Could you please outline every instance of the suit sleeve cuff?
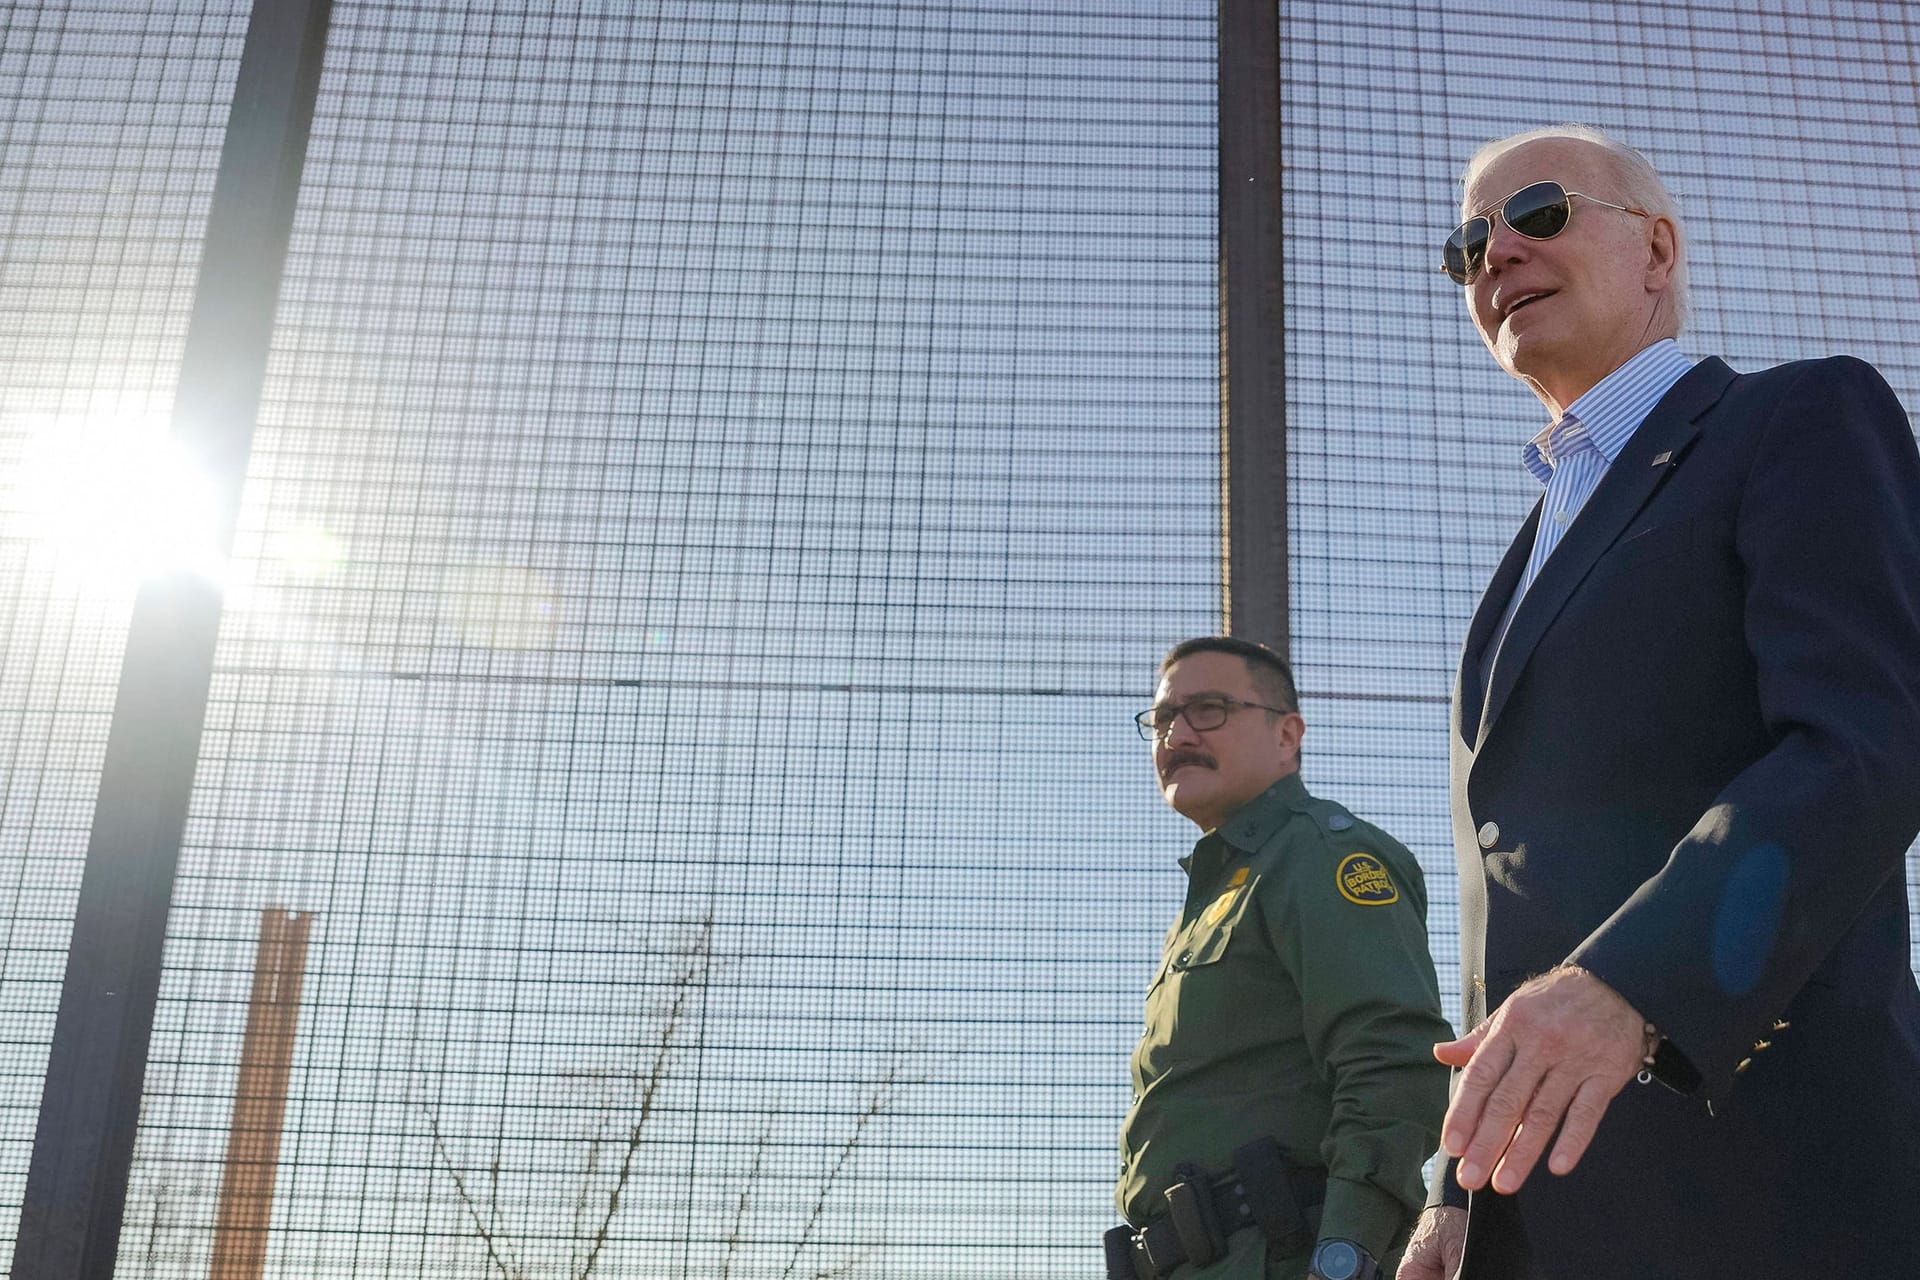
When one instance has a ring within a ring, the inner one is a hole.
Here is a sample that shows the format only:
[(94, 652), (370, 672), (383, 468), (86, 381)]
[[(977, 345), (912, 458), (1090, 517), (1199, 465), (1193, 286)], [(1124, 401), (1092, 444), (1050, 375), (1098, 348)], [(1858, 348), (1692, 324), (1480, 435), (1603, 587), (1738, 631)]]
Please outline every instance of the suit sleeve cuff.
[(1634, 981), (1634, 975), (1591, 938), (1567, 960), (1612, 989), (1662, 1035), (1647, 1070), (1652, 1079), (1681, 1095), (1699, 1094), (1712, 1100), (1722, 1096), (1733, 1079), (1730, 1070), (1722, 1080), (1710, 1080), (1679, 1043), (1669, 1037), (1681, 1015), (1660, 1002), (1655, 985)]
[(1407, 1207), (1401, 1200), (1368, 1183), (1330, 1177), (1318, 1235), (1320, 1239), (1343, 1238), (1357, 1243), (1377, 1259), (1384, 1258), (1403, 1241), (1411, 1225)]
[(1465, 1210), (1469, 1208), (1469, 1193), (1458, 1185), (1456, 1174), (1458, 1159), (1442, 1155), (1436, 1164), (1434, 1177), (1425, 1205), (1427, 1209), (1445, 1206)]

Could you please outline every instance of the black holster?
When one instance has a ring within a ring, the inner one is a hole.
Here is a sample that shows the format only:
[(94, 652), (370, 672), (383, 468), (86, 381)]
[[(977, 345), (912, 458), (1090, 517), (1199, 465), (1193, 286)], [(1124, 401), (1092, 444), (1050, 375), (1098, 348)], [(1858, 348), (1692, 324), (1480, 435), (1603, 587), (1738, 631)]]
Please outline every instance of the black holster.
[(1107, 1230), (1103, 1236), (1103, 1243), (1107, 1280), (1140, 1280), (1133, 1261), (1135, 1230), (1129, 1225), (1123, 1224)]
[[(1238, 1147), (1232, 1157), (1234, 1172), (1253, 1215), (1271, 1245), (1281, 1253), (1300, 1252), (1311, 1242), (1312, 1230), (1301, 1202), (1301, 1194), (1306, 1188), (1297, 1187), (1277, 1141), (1269, 1136)], [(1320, 1199), (1324, 1199), (1324, 1186), (1322, 1182)]]
[(1168, 1209), (1136, 1230), (1126, 1225), (1106, 1231), (1103, 1244), (1109, 1280), (1160, 1280), (1182, 1265), (1205, 1266), (1227, 1253), (1229, 1238), (1239, 1230), (1258, 1227), (1275, 1253), (1303, 1253), (1311, 1245), (1313, 1232), (1307, 1211), (1324, 1200), (1326, 1172), (1318, 1166), (1289, 1166), (1277, 1141), (1269, 1136), (1244, 1145), (1233, 1153), (1231, 1170), (1213, 1178), (1194, 1165), (1175, 1165), (1175, 1181), (1164, 1193)]
[[(1168, 1208), (1166, 1217), (1172, 1224), (1187, 1262), (1197, 1266), (1207, 1266), (1227, 1251), (1227, 1240), (1215, 1211), (1213, 1181), (1203, 1169), (1193, 1164), (1177, 1164), (1173, 1171), (1177, 1180), (1163, 1192)], [(1160, 1268), (1160, 1259), (1153, 1258), (1156, 1269)]]

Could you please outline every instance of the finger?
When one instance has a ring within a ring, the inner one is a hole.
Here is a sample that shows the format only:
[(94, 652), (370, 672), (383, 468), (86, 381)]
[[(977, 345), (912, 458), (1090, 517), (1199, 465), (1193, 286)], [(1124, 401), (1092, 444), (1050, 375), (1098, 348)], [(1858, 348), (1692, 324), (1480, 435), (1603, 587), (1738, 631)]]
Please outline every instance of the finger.
[(1443, 1280), (1443, 1261), (1433, 1249), (1415, 1244), (1409, 1247), (1397, 1274), (1400, 1280)]
[(1568, 1105), (1560, 1136), (1549, 1159), (1549, 1169), (1558, 1176), (1572, 1171), (1586, 1151), (1610, 1102), (1618, 1091), (1618, 1086), (1611, 1087), (1599, 1077), (1589, 1077), (1582, 1084)]
[(1499, 1082), (1487, 1096), (1471, 1138), (1467, 1142), (1457, 1169), (1457, 1181), (1465, 1188), (1475, 1191), (1486, 1184), (1487, 1178), (1519, 1128), (1522, 1117), (1538, 1089), (1543, 1073), (1538, 1066), (1516, 1054)]
[(1442, 1147), (1450, 1157), (1463, 1156), (1478, 1126), (1485, 1101), (1513, 1061), (1515, 1048), (1511, 1037), (1500, 1037), (1489, 1040), (1484, 1040), (1473, 1052), (1471, 1061), (1466, 1064), (1443, 1121)]
[(1442, 1280), (1457, 1280), (1463, 1258), (1466, 1232), (1467, 1215), (1464, 1210), (1454, 1210), (1441, 1213), (1442, 1219), (1437, 1225), (1438, 1246), (1441, 1262), (1440, 1271)]
[(1397, 1274), (1400, 1280), (1449, 1280), (1453, 1271), (1442, 1242), (1429, 1232), (1411, 1242), (1404, 1256)]
[(1483, 1022), (1466, 1035), (1452, 1041), (1436, 1043), (1432, 1051), (1435, 1058), (1441, 1062), (1450, 1066), (1461, 1067), (1467, 1066), (1474, 1053), (1487, 1035), (1488, 1023)]
[(1575, 1095), (1578, 1079), (1567, 1072), (1557, 1072), (1545, 1077), (1527, 1105), (1519, 1128), (1494, 1171), (1490, 1184), (1500, 1194), (1511, 1194), (1518, 1191), (1535, 1166)]

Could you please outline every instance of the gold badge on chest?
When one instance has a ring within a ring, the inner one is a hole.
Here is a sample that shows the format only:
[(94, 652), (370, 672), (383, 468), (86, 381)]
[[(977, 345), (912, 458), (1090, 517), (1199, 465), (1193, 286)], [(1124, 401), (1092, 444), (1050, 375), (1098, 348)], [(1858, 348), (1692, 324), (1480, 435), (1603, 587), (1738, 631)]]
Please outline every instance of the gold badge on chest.
[(1249, 868), (1241, 867), (1234, 871), (1228, 881), (1228, 886), (1208, 907), (1202, 914), (1199, 921), (1202, 926), (1210, 928), (1219, 923), (1229, 914), (1239, 896), (1245, 889), (1249, 876)]

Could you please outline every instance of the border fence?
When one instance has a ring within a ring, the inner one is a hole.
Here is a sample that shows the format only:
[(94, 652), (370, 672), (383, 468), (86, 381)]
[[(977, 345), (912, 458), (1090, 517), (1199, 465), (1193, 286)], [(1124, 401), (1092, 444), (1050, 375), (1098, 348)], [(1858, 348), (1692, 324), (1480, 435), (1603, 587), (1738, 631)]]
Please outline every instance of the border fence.
[(1097, 1270), (1141, 995), (1179, 890), (1185, 826), (1160, 806), (1132, 725), (1167, 645), (1226, 625), (1291, 648), (1306, 699), (1308, 783), (1396, 833), (1426, 866), (1443, 992), (1458, 985), (1443, 738), (1453, 661), (1480, 588), (1535, 491), (1516, 457), (1538, 410), (1489, 365), (1432, 260), (1473, 146), (1518, 128), (1582, 118), (1642, 146), (1672, 181), (1689, 226), (1696, 318), (1682, 344), (1745, 368), (1842, 351), (1871, 360), (1915, 408), (1916, 17), (1903, 4), (1568, 3), (1508, 16), (1494, 39), (1430, 3), (1106, 4), (420, 0), (17, 0), (0, 20), (0, 1247), (103, 1277), (1070, 1276)]

